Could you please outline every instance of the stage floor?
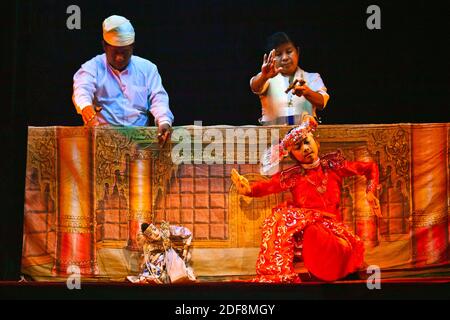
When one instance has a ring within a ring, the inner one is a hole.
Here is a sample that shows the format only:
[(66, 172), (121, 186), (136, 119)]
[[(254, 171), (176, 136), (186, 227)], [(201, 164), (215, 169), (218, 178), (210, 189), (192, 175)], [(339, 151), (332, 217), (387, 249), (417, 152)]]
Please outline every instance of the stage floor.
[[(119, 282), (105, 282), (81, 280), (80, 289), (69, 290), (65, 281), (48, 281), (44, 282), (30, 281), (15, 282), (11, 281), (0, 282), (0, 299), (13, 300), (19, 299), (60, 300), (116, 300), (166, 300), (187, 301), (210, 300), (214, 301), (243, 300), (261, 301), (272, 300), (288, 300), (359, 299), (450, 299), (450, 276), (397, 278), (381, 279), (381, 289), (368, 289), (367, 280), (349, 279), (358, 276), (353, 275), (346, 279), (330, 283), (308, 280), (298, 284), (270, 284), (241, 282), (249, 277), (216, 277), (200, 278), (195, 283), (162, 285), (156, 284), (134, 284), (127, 281)], [(306, 276), (302, 276), (303, 281)]]

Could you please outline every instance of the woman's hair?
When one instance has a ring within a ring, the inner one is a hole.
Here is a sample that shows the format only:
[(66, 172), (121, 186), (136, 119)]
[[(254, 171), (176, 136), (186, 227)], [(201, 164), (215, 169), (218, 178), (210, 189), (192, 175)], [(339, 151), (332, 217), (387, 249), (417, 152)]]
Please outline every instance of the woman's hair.
[(284, 32), (276, 32), (267, 38), (266, 51), (269, 52), (274, 49), (275, 49), (281, 45), (287, 43), (292, 43), (293, 46), (297, 48), (297, 46), (295, 42), (291, 40), (291, 38)]

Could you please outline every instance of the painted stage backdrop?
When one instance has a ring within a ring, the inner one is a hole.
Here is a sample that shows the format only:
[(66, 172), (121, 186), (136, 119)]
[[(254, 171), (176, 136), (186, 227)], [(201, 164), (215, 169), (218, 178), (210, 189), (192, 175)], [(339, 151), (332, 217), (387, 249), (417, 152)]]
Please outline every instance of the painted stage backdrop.
[[(254, 274), (261, 236), (261, 225), (276, 204), (290, 199), (290, 193), (276, 194), (261, 198), (250, 198), (238, 195), (230, 179), (231, 168), (235, 168), (251, 181), (269, 178), (259, 174), (259, 161), (261, 154), (270, 143), (283, 136), (291, 127), (221, 126), (205, 127), (188, 126), (175, 128), (171, 143), (160, 149), (156, 142), (156, 128), (89, 127), (29, 127), (28, 136), (22, 265), (22, 272), (38, 280), (53, 280), (65, 276), (72, 265), (78, 266), (84, 277), (103, 280), (123, 280), (126, 276), (139, 274), (142, 255), (137, 239), (141, 223), (166, 221), (189, 228), (193, 232), (192, 266), (197, 276), (234, 276)], [(322, 155), (340, 149), (348, 160), (373, 160), (379, 165), (381, 189), (379, 193), (383, 218), (372, 216), (365, 196), (366, 182), (364, 177), (345, 179), (342, 191), (341, 210), (344, 221), (366, 244), (366, 263), (380, 266), (383, 274), (397, 270), (409, 271), (431, 266), (441, 267), (449, 271), (449, 124), (338, 125), (323, 125), (318, 129)], [(300, 273), (304, 269), (300, 261), (297, 266)], [(285, 162), (283, 168), (291, 166), (293, 162)]]

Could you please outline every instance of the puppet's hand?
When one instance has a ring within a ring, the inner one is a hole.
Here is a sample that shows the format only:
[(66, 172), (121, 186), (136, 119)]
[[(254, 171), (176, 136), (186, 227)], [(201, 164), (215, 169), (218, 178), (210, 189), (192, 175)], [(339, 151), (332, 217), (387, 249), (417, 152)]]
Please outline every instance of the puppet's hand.
[(372, 213), (381, 218), (382, 217), (379, 199), (378, 199), (372, 191), (368, 191), (366, 195), (367, 200), (371, 208), (372, 212)]
[(251, 188), (248, 180), (237, 172), (234, 168), (231, 172), (231, 177), (232, 181), (236, 187), (237, 190), (239, 194), (249, 196), (251, 193)]

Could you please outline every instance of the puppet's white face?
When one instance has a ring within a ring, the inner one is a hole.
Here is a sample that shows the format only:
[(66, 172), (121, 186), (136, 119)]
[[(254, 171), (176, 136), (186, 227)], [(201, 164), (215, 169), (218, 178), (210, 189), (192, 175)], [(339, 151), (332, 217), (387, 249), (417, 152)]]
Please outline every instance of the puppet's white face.
[(314, 163), (318, 158), (319, 151), (319, 147), (317, 143), (314, 138), (312, 133), (308, 133), (306, 137), (302, 142), (295, 145), (293, 147), (290, 151), (292, 155), (299, 163), (308, 164)]

